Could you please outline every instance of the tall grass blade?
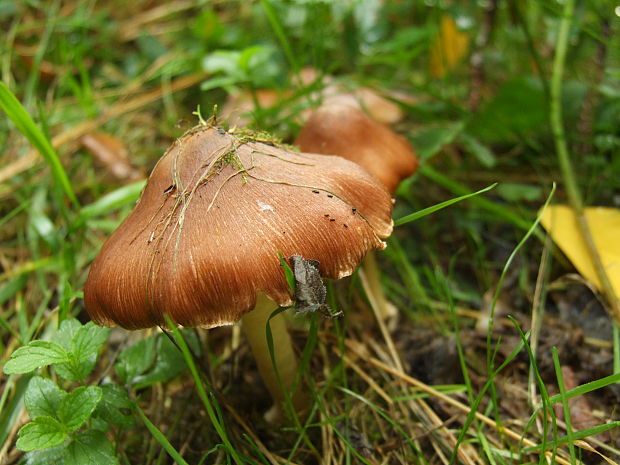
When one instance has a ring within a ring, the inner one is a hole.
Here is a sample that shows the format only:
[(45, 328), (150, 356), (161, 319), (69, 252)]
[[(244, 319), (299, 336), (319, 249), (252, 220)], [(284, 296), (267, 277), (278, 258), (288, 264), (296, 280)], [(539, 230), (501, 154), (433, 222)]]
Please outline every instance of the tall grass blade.
[(561, 397), (564, 416), (564, 420), (566, 425), (566, 433), (572, 465), (576, 463), (576, 459), (572, 424), (570, 408), (566, 397), (564, 381), (558, 354), (557, 348), (553, 346), (552, 353), (553, 361)]
[(393, 225), (398, 226), (411, 222), (454, 204), (461, 201), (483, 193), (488, 191), (494, 188), (498, 184), (495, 183), (481, 190), (439, 203), (439, 204), (432, 206), (405, 216), (395, 221)]
[(51, 169), (54, 180), (61, 188), (76, 208), (79, 208), (79, 202), (73, 191), (71, 184), (61, 163), (56, 152), (47, 138), (35, 123), (29, 114), (10, 90), (4, 83), (0, 82), (0, 107), (14, 123), (18, 129), (40, 153)]
[(181, 351), (193, 377), (199, 396), (215, 429), (226, 448), (228, 453), (238, 465), (244, 464), (238, 453), (232, 445), (230, 441), (223, 425), (218, 417), (218, 413), (212, 404), (204, 384), (189, 348), (186, 342), (175, 323), (166, 314), (166, 323), (171, 330), (177, 345)]
[(148, 418), (141, 408), (134, 401), (134, 408), (136, 412), (151, 434), (158, 442), (176, 463), (180, 465), (189, 465), (172, 445), (165, 436)]

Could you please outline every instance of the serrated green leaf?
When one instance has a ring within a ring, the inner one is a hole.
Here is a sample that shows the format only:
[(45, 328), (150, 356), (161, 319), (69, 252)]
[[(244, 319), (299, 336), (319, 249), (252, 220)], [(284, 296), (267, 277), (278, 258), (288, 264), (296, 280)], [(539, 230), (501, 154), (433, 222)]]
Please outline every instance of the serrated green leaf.
[(64, 390), (60, 389), (53, 381), (39, 376), (34, 376), (30, 381), (27, 389), (25, 393), (25, 404), (32, 419), (43, 416), (55, 417), (62, 400), (67, 394)]
[(74, 356), (78, 360), (84, 360), (94, 354), (96, 354), (100, 347), (107, 339), (110, 332), (110, 328), (106, 328), (95, 325), (93, 322), (89, 322), (76, 331), (72, 338), (71, 345), (71, 350)]
[(70, 360), (67, 351), (60, 345), (54, 342), (48, 341), (36, 340), (31, 342), (26, 346), (19, 348), (12, 354), (10, 359), (4, 366), (3, 370), (5, 374), (20, 374), (27, 373), (35, 369), (52, 364), (59, 363), (64, 363)]
[(119, 463), (118, 459), (115, 454), (114, 448), (111, 442), (106, 438), (104, 433), (96, 430), (87, 430), (77, 435), (68, 446), (64, 454), (65, 465), (115, 465)]
[(17, 449), (28, 452), (28, 451), (39, 450), (59, 445), (66, 440), (68, 436), (63, 427), (56, 419), (48, 416), (41, 416), (23, 426), (18, 433), (18, 439), (16, 443)]
[(96, 363), (97, 358), (96, 354), (92, 354), (88, 359), (79, 361), (73, 360), (67, 363), (59, 364), (55, 365), (56, 373), (64, 379), (71, 381), (80, 381), (90, 374)]
[(67, 351), (71, 351), (71, 342), (75, 334), (82, 326), (82, 325), (77, 319), (73, 318), (69, 318), (63, 321), (62, 321), (58, 330), (58, 331), (54, 337), (54, 341), (58, 343), (64, 347)]
[(75, 389), (66, 396), (62, 401), (58, 410), (58, 418), (66, 427), (70, 431), (74, 431), (80, 428), (88, 419), (99, 403), (102, 397), (102, 391), (100, 387), (94, 386), (83, 386)]

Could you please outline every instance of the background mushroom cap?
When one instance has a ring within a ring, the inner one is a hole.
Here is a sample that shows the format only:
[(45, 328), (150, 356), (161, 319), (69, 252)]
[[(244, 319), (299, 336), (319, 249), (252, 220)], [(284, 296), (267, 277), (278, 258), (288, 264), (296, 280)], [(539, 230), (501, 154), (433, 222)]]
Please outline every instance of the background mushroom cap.
[(100, 324), (121, 326), (132, 329), (164, 324), (163, 314), (167, 313), (180, 325), (210, 327), (233, 323), (255, 306), (257, 293), (262, 292), (280, 305), (291, 305), (290, 291), (278, 258), (279, 251), (287, 258), (295, 254), (319, 261), (322, 275), (336, 279), (351, 274), (369, 249), (385, 247), (381, 239), (390, 235), (392, 229), (391, 210), (392, 204), (389, 192), (360, 167), (342, 158), (294, 152), (275, 146), (253, 141), (251, 137), (231, 135), (220, 129), (204, 125), (193, 129), (176, 141), (157, 164), (135, 209), (105, 243), (93, 264), (85, 288), (85, 305), (92, 319)]
[(394, 192), (401, 181), (415, 172), (418, 165), (418, 161), (408, 141), (384, 125), (374, 120), (359, 109), (347, 104), (333, 101), (316, 109), (306, 123), (295, 142), (305, 152), (328, 154), (335, 154), (359, 164), (379, 180), (390, 192)]

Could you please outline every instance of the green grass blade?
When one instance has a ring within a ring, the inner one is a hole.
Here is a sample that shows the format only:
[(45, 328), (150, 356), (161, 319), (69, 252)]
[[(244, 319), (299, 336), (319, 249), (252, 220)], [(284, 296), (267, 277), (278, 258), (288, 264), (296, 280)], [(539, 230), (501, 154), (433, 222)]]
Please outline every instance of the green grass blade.
[[(591, 382), (586, 383), (568, 391), (566, 391), (565, 395), (567, 399), (579, 396), (584, 394), (616, 383), (620, 383), (620, 372)], [(562, 399), (560, 393), (549, 398), (550, 403), (559, 403)]]
[(80, 219), (85, 221), (91, 218), (107, 214), (125, 205), (136, 201), (139, 197), (147, 181), (143, 180), (119, 188), (109, 193), (92, 203), (81, 208), (80, 213)]
[(232, 445), (224, 428), (218, 417), (217, 412), (212, 404), (197, 367), (193, 359), (192, 355), (186, 342), (175, 323), (166, 314), (165, 316), (167, 325), (170, 327), (176, 343), (181, 351), (193, 377), (199, 395), (207, 411), (207, 413), (216, 431), (222, 440), (229, 454), (237, 464), (241, 465), (243, 462), (238, 453)]
[(296, 59), (286, 34), (275, 10), (273, 6), (269, 0), (261, 0), (261, 4), (272, 28), (281, 45), (284, 52), (291, 67), (296, 74), (299, 69), (299, 66)]
[[(603, 424), (593, 427), (573, 432), (572, 437), (572, 441), (582, 440), (605, 432), (615, 428), (620, 427), (620, 421), (615, 421), (609, 423)], [(568, 436), (562, 436), (547, 442), (547, 449), (552, 447), (556, 448), (569, 442)], [(536, 445), (538, 446), (524, 448), (522, 452), (526, 454), (543, 451), (542, 445)]]
[[(528, 338), (519, 325), (515, 318), (509, 315), (508, 317), (518, 331), (522, 341), (530, 359), (530, 361), (542, 400), (543, 418), (542, 447), (545, 451), (548, 438), (548, 415), (551, 414), (551, 418), (554, 434), (557, 430), (557, 425), (555, 416), (550, 404), (548, 393), (537, 364), (536, 359), (530, 344), (529, 345)], [(527, 423), (523, 433), (522, 438), (524, 437), (535, 419), (533, 415), (529, 422)], [(538, 462), (543, 464), (545, 459), (542, 453)]]
[(35, 123), (29, 114), (10, 90), (4, 83), (0, 82), (0, 107), (8, 116), (19, 130), (40, 153), (51, 169), (54, 180), (62, 189), (74, 205), (79, 208), (79, 204), (63, 166), (59, 159), (57, 154), (47, 138)]
[(560, 393), (564, 415), (564, 419), (566, 426), (566, 433), (572, 465), (576, 463), (576, 458), (573, 433), (573, 429), (571, 419), (570, 408), (568, 404), (568, 399), (566, 398), (564, 381), (558, 354), (557, 348), (553, 346), (552, 353), (553, 361)]
[(411, 222), (440, 210), (461, 201), (477, 195), (481, 194), (490, 190), (497, 186), (497, 183), (495, 183), (479, 191), (460, 196), (424, 209), (405, 216), (394, 221), (394, 226), (399, 226)]
[(189, 465), (172, 445), (165, 436), (148, 418), (140, 407), (134, 401), (134, 408), (137, 413), (151, 434), (174, 460), (177, 464), (182, 465)]
[[(483, 197), (475, 197), (471, 199), (477, 206), (494, 214), (498, 217), (515, 225), (524, 230), (529, 230), (531, 223), (528, 219), (523, 218), (504, 205), (497, 204)], [(468, 189), (464, 186), (450, 179), (437, 171), (427, 164), (423, 164), (419, 169), (419, 173), (424, 176), (454, 193), (458, 195), (463, 195), (467, 193)], [(538, 229), (535, 233), (539, 239), (543, 239), (544, 236)]]

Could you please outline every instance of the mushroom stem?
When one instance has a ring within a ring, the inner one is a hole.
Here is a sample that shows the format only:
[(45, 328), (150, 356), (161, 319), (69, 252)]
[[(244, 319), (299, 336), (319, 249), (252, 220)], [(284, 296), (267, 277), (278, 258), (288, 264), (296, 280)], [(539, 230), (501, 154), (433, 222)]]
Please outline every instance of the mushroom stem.
[[(263, 294), (259, 294), (255, 308), (242, 317), (242, 329), (252, 349), (262, 378), (274, 400), (274, 407), (264, 416), (267, 420), (272, 422), (281, 418), (286, 397), (290, 396), (291, 402), (296, 412), (301, 412), (307, 405), (298, 385), (296, 392), (291, 392), (297, 371), (297, 358), (294, 352), (291, 339), (286, 327), (285, 314), (281, 313), (268, 320), (277, 305)], [(266, 325), (269, 320), (273, 342), (275, 364), (272, 361), (266, 337)]]
[(394, 318), (398, 315), (398, 311), (392, 303), (388, 301), (381, 286), (380, 278), (380, 274), (375, 255), (373, 249), (366, 254), (362, 263), (362, 267), (366, 275), (368, 287), (365, 290), (369, 299), (371, 299), (376, 308), (377, 316), (385, 320)]

